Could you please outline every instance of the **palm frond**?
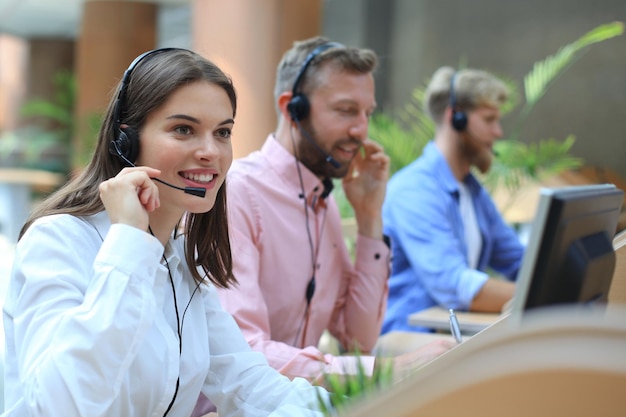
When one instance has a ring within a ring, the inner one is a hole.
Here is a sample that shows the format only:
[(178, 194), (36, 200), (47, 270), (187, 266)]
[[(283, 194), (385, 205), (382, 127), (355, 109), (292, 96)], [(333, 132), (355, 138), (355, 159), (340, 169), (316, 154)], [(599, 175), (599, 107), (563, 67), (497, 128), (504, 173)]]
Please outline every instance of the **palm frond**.
[(570, 135), (562, 141), (551, 138), (528, 144), (513, 140), (505, 140), (497, 142), (494, 147), (498, 155), (487, 175), (479, 175), (484, 185), (491, 191), (495, 190), (498, 186), (503, 186), (510, 191), (516, 191), (524, 181), (539, 181), (549, 176), (566, 170), (579, 168), (583, 163), (583, 159), (569, 155), (575, 140), (575, 135)]
[(508, 114), (516, 108), (519, 104), (521, 100), (521, 95), (516, 81), (506, 75), (498, 74), (498, 78), (504, 82), (507, 87), (508, 91), (508, 97), (506, 101), (500, 108), (500, 112), (502, 116)]
[[(622, 34), (624, 30), (624, 22), (613, 22), (607, 24), (601, 25), (588, 32), (577, 40), (560, 48), (555, 54), (551, 55), (540, 61), (534, 63), (532, 69), (524, 78), (525, 105), (521, 113), (518, 125), (526, 118), (534, 106), (545, 93), (554, 80), (585, 50), (585, 48), (595, 43), (601, 42)], [(515, 128), (515, 133), (519, 130)]]

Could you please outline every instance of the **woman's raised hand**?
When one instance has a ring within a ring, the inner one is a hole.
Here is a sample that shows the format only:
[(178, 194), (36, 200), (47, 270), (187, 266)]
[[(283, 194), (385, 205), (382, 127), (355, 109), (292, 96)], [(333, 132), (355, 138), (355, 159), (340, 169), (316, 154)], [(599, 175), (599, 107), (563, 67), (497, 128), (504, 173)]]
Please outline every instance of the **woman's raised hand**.
[(109, 215), (112, 224), (117, 223), (126, 224), (143, 230), (147, 230), (149, 223), (148, 213), (154, 210), (160, 206), (158, 188), (151, 178), (160, 175), (160, 170), (144, 166), (125, 168), (115, 176), (101, 183), (99, 187), (100, 197)]

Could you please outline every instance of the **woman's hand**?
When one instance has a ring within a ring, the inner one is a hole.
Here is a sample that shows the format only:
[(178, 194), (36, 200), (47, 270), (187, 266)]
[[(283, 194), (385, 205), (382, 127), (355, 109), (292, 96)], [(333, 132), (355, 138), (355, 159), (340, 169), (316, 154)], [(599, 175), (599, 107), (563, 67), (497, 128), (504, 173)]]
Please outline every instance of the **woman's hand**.
[(160, 206), (158, 188), (151, 178), (160, 175), (160, 170), (142, 166), (141, 167), (123, 168), (116, 176), (101, 183), (99, 187), (100, 197), (110, 218), (112, 224), (117, 223), (126, 224), (143, 230), (147, 230), (149, 223), (148, 213), (153, 211)]

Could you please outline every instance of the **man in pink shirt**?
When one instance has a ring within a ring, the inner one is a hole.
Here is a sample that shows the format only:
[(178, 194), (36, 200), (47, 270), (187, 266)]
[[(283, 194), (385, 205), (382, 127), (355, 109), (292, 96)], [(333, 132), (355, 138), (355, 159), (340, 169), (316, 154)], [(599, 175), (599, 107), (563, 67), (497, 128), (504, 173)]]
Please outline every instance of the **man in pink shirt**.
[[(284, 56), (278, 67), (274, 96), (279, 119), (275, 132), (269, 135), (261, 149), (233, 162), (227, 178), (227, 191), (235, 278), (240, 283), (231, 290), (219, 291), (222, 304), (235, 318), (252, 348), (264, 353), (271, 365), (290, 378), (298, 376), (319, 382), (322, 373), (354, 373), (357, 367), (355, 357), (324, 354), (317, 347), (324, 330), (328, 329), (346, 351), (371, 352), (379, 336), (386, 305), (390, 267), (390, 249), (383, 236), (381, 210), (389, 174), (389, 159), (380, 145), (368, 139), (368, 121), (376, 106), (373, 72), (378, 59), (372, 50), (346, 47), (318, 36), (295, 44)], [(358, 226), (355, 257), (353, 263), (345, 244), (338, 207), (330, 191), (333, 178), (342, 178), (345, 195), (353, 208)], [(395, 367), (413, 363), (423, 363), (451, 347), (447, 341), (404, 356)], [(373, 372), (375, 357), (363, 356), (361, 360), (367, 372)]]

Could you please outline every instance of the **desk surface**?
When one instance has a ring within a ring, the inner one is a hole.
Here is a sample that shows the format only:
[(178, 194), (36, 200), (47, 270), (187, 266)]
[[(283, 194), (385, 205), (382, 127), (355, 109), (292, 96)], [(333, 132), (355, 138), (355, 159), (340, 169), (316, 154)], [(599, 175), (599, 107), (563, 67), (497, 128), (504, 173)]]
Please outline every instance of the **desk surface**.
[[(618, 417), (626, 416), (626, 405), (623, 394), (626, 383), (626, 362), (623, 355), (626, 350), (626, 309), (617, 304), (614, 308), (596, 315), (584, 308), (538, 309), (520, 323), (512, 323), (507, 315), (488, 328), (429, 362), (408, 378), (381, 394), (359, 402), (345, 417), (367, 417), (376, 416), (395, 417), (418, 416), (495, 416), (526, 417), (534, 415), (585, 417), (591, 415)], [(529, 398), (541, 398), (541, 402), (528, 400)]]
[(415, 332), (393, 331), (379, 337), (373, 352), (375, 355), (386, 356), (395, 356), (414, 351), (421, 347), (437, 340), (443, 339), (452, 341), (455, 339), (449, 334)]
[[(431, 328), (437, 330), (450, 330), (449, 311), (440, 307), (432, 307), (410, 315), (408, 320), (410, 325)], [(455, 311), (459, 324), (462, 333), (474, 334), (490, 326), (504, 316), (498, 313), (478, 313)]]

